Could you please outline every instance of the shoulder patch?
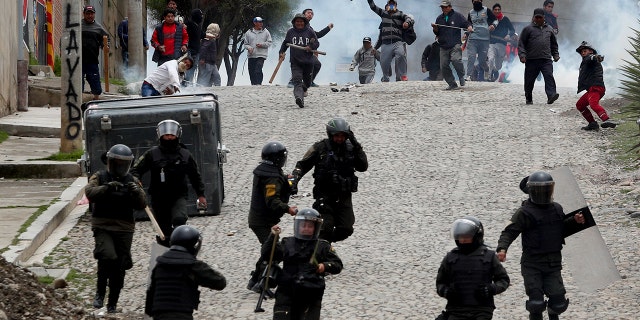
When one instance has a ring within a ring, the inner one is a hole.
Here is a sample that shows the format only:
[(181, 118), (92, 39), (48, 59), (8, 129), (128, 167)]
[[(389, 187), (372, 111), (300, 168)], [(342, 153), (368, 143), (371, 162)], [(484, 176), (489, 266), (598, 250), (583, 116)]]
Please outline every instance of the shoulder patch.
[(266, 197), (271, 197), (275, 195), (276, 193), (276, 185), (274, 184), (268, 184), (266, 185), (265, 186), (265, 191)]

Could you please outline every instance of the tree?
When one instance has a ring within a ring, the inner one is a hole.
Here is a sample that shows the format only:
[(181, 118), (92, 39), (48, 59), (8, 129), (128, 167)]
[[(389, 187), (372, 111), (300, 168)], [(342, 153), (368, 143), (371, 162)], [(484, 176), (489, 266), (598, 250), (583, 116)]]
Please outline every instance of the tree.
[[(267, 20), (265, 27), (271, 32), (272, 36), (283, 35), (290, 26), (290, 20), (293, 16), (292, 12), (295, 2), (294, 0), (177, 0), (178, 8), (185, 19), (189, 18), (192, 8), (200, 8), (205, 14), (203, 28), (212, 23), (216, 23), (220, 26), (221, 34), (218, 46), (218, 56), (215, 63), (220, 67), (224, 61), (226, 73), (228, 77), (226, 85), (230, 86), (234, 85), (239, 64), (240, 57), (244, 51), (243, 35), (249, 28), (253, 27), (252, 18), (259, 15)], [(159, 21), (166, 4), (167, 0), (148, 0), (148, 6), (152, 13)]]

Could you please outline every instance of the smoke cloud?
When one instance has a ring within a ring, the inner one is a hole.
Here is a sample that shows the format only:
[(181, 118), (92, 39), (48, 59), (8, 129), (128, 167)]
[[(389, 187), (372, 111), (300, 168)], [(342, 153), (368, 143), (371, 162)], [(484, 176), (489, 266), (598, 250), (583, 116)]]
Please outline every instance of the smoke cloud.
[[(558, 38), (561, 60), (554, 64), (554, 74), (558, 87), (576, 87), (581, 57), (575, 51), (581, 41), (589, 41), (605, 58), (603, 64), (608, 97), (617, 92), (622, 78), (619, 69), (630, 57), (626, 50), (630, 48), (628, 38), (634, 34), (631, 28), (638, 29), (639, 3), (633, 0), (614, 0), (604, 1), (596, 0), (574, 1), (556, 0), (554, 11), (559, 15), (558, 20), (560, 32)], [(317, 32), (332, 22), (335, 28), (320, 40), (319, 50), (327, 52), (327, 56), (319, 56), (323, 67), (316, 80), (318, 84), (358, 82), (357, 71), (349, 72), (343, 67), (349, 64), (355, 53), (362, 45), (362, 37), (371, 37), (374, 43), (378, 36), (378, 27), (381, 20), (369, 7), (366, 0), (331, 0), (325, 1), (301, 0), (292, 15), (307, 8), (313, 8), (315, 15), (310, 24)], [(421, 72), (420, 59), (425, 46), (433, 42), (435, 37), (431, 29), (431, 24), (441, 12), (438, 0), (400, 0), (397, 7), (405, 13), (413, 15), (416, 21), (415, 28), (418, 38), (415, 43), (408, 47), (408, 75), (410, 80), (421, 80), (427, 76)], [(503, 11), (514, 23), (518, 34), (529, 21), (538, 1), (523, 1), (523, 3), (532, 3), (530, 8), (521, 3), (512, 5), (508, 2), (501, 1)], [(278, 53), (284, 34), (276, 34), (272, 32), (273, 44), (263, 69), (264, 75), (264, 84), (268, 84), (268, 80), (276, 66)], [(236, 85), (250, 85), (245, 54), (240, 57), (240, 63), (236, 79)], [(516, 60), (513, 65), (509, 78), (510, 83), (523, 83), (524, 66)], [(287, 57), (273, 83), (285, 86), (290, 77), (290, 70)], [(466, 16), (471, 7), (471, 0), (453, 0), (453, 9)], [(379, 82), (382, 74), (378, 63), (374, 82)], [(386, 4), (386, 0), (375, 0), (376, 5), (382, 7)], [(224, 65), (220, 70), (224, 84), (226, 80)], [(491, 7), (494, 2), (484, 0), (485, 6)], [(265, 27), (269, 30), (269, 22), (265, 20)], [(543, 0), (538, 0), (541, 8)], [(155, 64), (151, 63), (151, 68), (155, 68)]]

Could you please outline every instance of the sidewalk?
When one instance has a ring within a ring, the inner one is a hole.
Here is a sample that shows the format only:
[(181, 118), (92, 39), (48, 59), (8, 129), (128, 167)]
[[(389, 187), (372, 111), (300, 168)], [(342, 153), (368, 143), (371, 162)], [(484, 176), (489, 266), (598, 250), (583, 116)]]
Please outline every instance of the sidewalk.
[[(57, 240), (52, 237), (56, 229), (68, 218), (82, 195), (82, 191), (87, 180), (82, 174), (80, 167), (77, 163), (43, 160), (38, 160), (59, 152), (60, 144), (61, 112), (59, 107), (31, 107), (27, 112), (19, 112), (0, 118), (0, 130), (9, 133), (10, 137), (0, 145), (0, 228), (0, 249), (8, 248), (2, 254), (7, 261), (22, 264), (31, 258), (46, 240), (50, 238), (50, 251), (64, 235), (59, 235)], [(22, 225), (37, 212), (43, 211), (39, 208), (46, 208), (29, 226), (26, 230), (22, 230)], [(78, 208), (81, 215), (86, 209), (86, 205)], [(80, 216), (76, 211), (74, 218)], [(40, 253), (40, 260), (44, 257)]]

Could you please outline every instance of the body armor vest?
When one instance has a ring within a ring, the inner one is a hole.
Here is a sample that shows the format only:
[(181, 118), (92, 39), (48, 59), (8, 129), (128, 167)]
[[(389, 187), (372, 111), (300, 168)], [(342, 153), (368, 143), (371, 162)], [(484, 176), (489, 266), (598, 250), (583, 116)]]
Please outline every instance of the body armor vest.
[(345, 141), (344, 148), (334, 148), (329, 139), (324, 139), (324, 149), (320, 151), (320, 161), (316, 164), (313, 176), (315, 180), (315, 185), (321, 189), (321, 193), (328, 193), (335, 194), (355, 192), (357, 187), (357, 178), (354, 173), (355, 171), (354, 167), (355, 157), (353, 146), (350, 141)]
[(153, 293), (153, 302), (152, 311), (154, 314), (158, 312), (171, 312), (192, 313), (194, 309), (197, 310), (199, 302), (199, 294), (198, 285), (195, 283), (191, 269), (195, 262), (195, 258), (189, 253), (170, 250), (162, 256), (157, 259), (158, 263), (154, 270), (155, 289)]
[(270, 209), (267, 207), (264, 193), (265, 187), (262, 177), (276, 177), (281, 181), (280, 200), (285, 203), (288, 203), (290, 195), (291, 189), (286, 176), (282, 173), (281, 169), (275, 166), (264, 163), (262, 163), (253, 171), (254, 175), (252, 195), (256, 195), (251, 200), (251, 210), (258, 213), (268, 213), (274, 217), (276, 224), (279, 218), (285, 213), (281, 212), (270, 212)]
[[(282, 283), (291, 284), (295, 286), (310, 289), (323, 289), (325, 286), (324, 276), (316, 272), (317, 267), (309, 262), (316, 245), (316, 241), (324, 241), (320, 239), (314, 240), (302, 240), (291, 237), (282, 238), (283, 246), (283, 268)], [(320, 250), (319, 248), (317, 254)]]
[(536, 205), (527, 200), (522, 207), (524, 215), (528, 218), (531, 223), (531, 228), (522, 232), (522, 244), (524, 251), (530, 254), (543, 254), (561, 251), (564, 240), (563, 234), (564, 224), (564, 215), (561, 206), (555, 202), (551, 205), (545, 206)]
[(118, 181), (125, 185), (124, 187), (117, 191), (108, 191), (108, 197), (102, 201), (93, 203), (92, 214), (95, 217), (115, 219), (123, 220), (134, 223), (134, 218), (133, 214), (134, 210), (133, 205), (133, 201), (126, 185), (129, 182), (134, 182), (134, 177), (130, 174), (128, 174), (120, 180), (113, 179), (112, 175), (105, 170), (101, 170), (98, 176), (100, 185), (104, 185), (109, 182), (114, 181)]
[(457, 249), (447, 254), (447, 262), (450, 266), (454, 276), (452, 282), (458, 294), (456, 299), (448, 301), (448, 304), (459, 306), (480, 306), (495, 307), (493, 297), (481, 300), (477, 297), (476, 292), (481, 285), (488, 285), (492, 283), (492, 260), (495, 253), (485, 247), (478, 254), (478, 250), (468, 255), (460, 254)]
[(161, 199), (175, 199), (186, 196), (188, 191), (187, 187), (186, 178), (188, 162), (190, 156), (188, 151), (181, 147), (178, 152), (170, 153), (163, 153), (159, 147), (155, 147), (149, 150), (153, 163), (150, 171), (151, 175), (150, 178), (151, 180), (149, 189), (149, 193), (154, 196)]

